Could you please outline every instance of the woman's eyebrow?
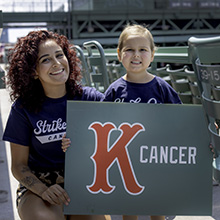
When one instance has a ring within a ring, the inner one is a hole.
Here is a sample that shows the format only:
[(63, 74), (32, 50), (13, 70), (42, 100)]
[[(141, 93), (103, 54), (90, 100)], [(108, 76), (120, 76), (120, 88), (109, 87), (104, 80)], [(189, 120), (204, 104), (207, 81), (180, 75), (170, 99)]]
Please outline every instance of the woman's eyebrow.
[(49, 54), (45, 54), (41, 56), (38, 60), (40, 60), (44, 57), (49, 56)]
[(55, 53), (63, 52), (64, 51), (60, 49), (60, 50), (55, 51)]
[[(39, 60), (43, 58), (44, 57), (50, 56), (48, 55), (50, 54), (46, 54), (42, 55), (39, 59)], [(63, 51), (62, 50), (59, 50), (55, 51), (55, 53), (59, 53)]]

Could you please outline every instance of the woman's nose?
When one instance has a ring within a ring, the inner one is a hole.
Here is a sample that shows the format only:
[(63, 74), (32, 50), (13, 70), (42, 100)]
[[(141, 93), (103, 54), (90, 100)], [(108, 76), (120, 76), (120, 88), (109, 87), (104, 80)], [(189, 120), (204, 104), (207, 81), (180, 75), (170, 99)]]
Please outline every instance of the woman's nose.
[(54, 58), (53, 66), (55, 66), (60, 65), (60, 64), (59, 60), (55, 59)]

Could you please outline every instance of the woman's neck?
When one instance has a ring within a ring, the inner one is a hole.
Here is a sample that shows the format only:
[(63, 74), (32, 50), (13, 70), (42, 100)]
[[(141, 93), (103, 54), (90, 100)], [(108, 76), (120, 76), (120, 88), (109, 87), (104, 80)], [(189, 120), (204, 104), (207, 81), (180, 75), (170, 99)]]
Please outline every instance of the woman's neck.
[(48, 89), (44, 89), (45, 93), (46, 96), (50, 98), (59, 98), (63, 97), (66, 93), (66, 86), (59, 86), (61, 87), (56, 87)]

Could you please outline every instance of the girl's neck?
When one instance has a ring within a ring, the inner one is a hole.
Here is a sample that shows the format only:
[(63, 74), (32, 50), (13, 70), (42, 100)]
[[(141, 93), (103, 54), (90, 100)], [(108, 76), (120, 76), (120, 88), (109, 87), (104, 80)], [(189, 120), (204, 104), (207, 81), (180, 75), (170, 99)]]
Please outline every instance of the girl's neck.
[(139, 74), (133, 73), (135, 74), (128, 73), (130, 74), (126, 73), (123, 77), (123, 79), (129, 82), (138, 83), (147, 83), (153, 80), (155, 76), (147, 72), (144, 74)]

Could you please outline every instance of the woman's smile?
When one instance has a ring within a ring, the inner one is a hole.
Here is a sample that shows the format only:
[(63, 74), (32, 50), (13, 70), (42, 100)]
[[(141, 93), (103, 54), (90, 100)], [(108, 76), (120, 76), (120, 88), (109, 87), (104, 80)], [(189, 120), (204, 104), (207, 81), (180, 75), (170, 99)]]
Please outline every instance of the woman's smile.
[(61, 69), (55, 72), (49, 73), (52, 75), (59, 75), (63, 73), (64, 72), (64, 68)]

